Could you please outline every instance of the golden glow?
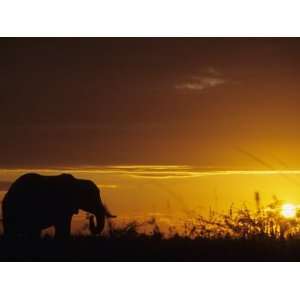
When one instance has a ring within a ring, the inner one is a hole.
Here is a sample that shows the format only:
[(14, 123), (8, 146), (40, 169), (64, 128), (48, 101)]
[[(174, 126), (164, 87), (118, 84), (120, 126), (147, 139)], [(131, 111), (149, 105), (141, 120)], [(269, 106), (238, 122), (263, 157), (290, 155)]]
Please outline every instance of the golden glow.
[(294, 218), (296, 215), (296, 206), (292, 204), (284, 204), (283, 206), (282, 204), (281, 211), (281, 215), (286, 218)]

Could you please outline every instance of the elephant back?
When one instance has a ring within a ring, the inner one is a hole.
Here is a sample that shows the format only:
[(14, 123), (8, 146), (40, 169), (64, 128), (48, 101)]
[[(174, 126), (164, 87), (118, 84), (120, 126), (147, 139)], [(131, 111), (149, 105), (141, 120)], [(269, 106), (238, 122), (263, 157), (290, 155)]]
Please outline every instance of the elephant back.
[(75, 180), (73, 176), (68, 174), (63, 174), (55, 176), (48, 176), (32, 173), (28, 173), (19, 177), (11, 186), (5, 196), (3, 203), (3, 212), (10, 209), (14, 211), (15, 214), (22, 214), (31, 210), (41, 211), (57, 209), (57, 205), (64, 206), (64, 202), (69, 198), (68, 195), (69, 191), (72, 187), (73, 181)]

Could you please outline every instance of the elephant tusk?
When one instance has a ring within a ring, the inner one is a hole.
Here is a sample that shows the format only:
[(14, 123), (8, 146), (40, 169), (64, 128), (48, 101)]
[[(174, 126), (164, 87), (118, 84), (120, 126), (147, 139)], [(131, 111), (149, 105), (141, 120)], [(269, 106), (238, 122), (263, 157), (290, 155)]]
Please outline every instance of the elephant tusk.
[(110, 214), (111, 213), (106, 213), (106, 217), (109, 218), (115, 218), (118, 216), (114, 215)]
[(116, 215), (112, 215), (105, 205), (103, 205), (104, 207), (105, 212), (105, 216), (108, 218), (116, 218), (117, 216)]

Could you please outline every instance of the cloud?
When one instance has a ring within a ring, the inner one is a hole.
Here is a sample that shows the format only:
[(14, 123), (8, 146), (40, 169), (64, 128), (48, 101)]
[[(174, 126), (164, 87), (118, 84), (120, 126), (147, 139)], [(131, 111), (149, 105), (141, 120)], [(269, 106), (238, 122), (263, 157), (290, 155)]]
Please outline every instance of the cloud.
[(203, 72), (198, 76), (192, 76), (191, 79), (185, 82), (176, 85), (175, 87), (176, 89), (197, 91), (201, 91), (221, 85), (225, 84), (227, 81), (222, 74), (213, 68), (208, 68), (207, 70)]
[(103, 188), (106, 189), (114, 189), (118, 188), (118, 185), (114, 184), (97, 184), (97, 187), (101, 189)]
[(284, 175), (282, 176), (291, 175), (300, 175), (300, 170), (219, 170), (213, 171), (215, 170), (207, 171), (203, 170), (194, 169), (183, 171), (175, 171), (175, 170), (167, 172), (168, 171), (162, 172), (155, 172), (151, 171), (145, 172), (132, 172), (129, 176), (138, 178), (165, 179), (188, 178), (206, 177), (209, 176), (219, 176), (242, 175), (260, 175), (264, 176), (268, 175)]
[[(281, 176), (294, 175), (292, 176), (300, 175), (300, 170), (297, 169), (285, 170), (241, 170), (205, 168), (195, 166), (183, 165), (126, 165), (122, 166), (118, 165), (112, 165), (110, 166), (102, 166), (75, 168), (47, 169), (40, 169), (30, 170), (30, 171), (47, 175), (51, 175), (63, 173), (72, 173), (75, 177), (79, 177), (89, 175), (105, 175), (126, 176), (134, 178), (162, 179), (191, 178), (213, 176), (223, 176), (246, 175), (254, 175), (267, 176), (272, 175), (276, 176), (281, 175)], [(0, 175), (12, 173), (17, 177), (18, 176), (29, 171), (25, 169), (0, 169)], [(96, 183), (102, 188), (114, 189), (120, 187), (112, 183), (111, 184), (103, 183)], [(0, 185), (3, 189), (9, 187), (10, 183), (3, 181)]]

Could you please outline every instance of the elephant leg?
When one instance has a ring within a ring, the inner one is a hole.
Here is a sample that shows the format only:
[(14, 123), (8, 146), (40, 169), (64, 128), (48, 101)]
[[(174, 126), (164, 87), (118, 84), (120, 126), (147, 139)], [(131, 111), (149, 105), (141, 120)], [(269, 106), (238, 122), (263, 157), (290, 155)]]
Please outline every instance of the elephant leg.
[(55, 238), (60, 239), (64, 239), (70, 237), (71, 227), (71, 222), (72, 216), (68, 216), (70, 217), (66, 217), (58, 221), (56, 225), (55, 226)]
[(33, 229), (35, 230), (29, 230), (31, 231), (27, 233), (26, 236), (28, 239), (32, 240), (36, 240), (40, 239), (41, 234), (41, 230), (37, 229)]
[(13, 230), (9, 228), (6, 228), (4, 232), (4, 238), (9, 240), (14, 239), (16, 239), (18, 236), (18, 234), (16, 230)]

